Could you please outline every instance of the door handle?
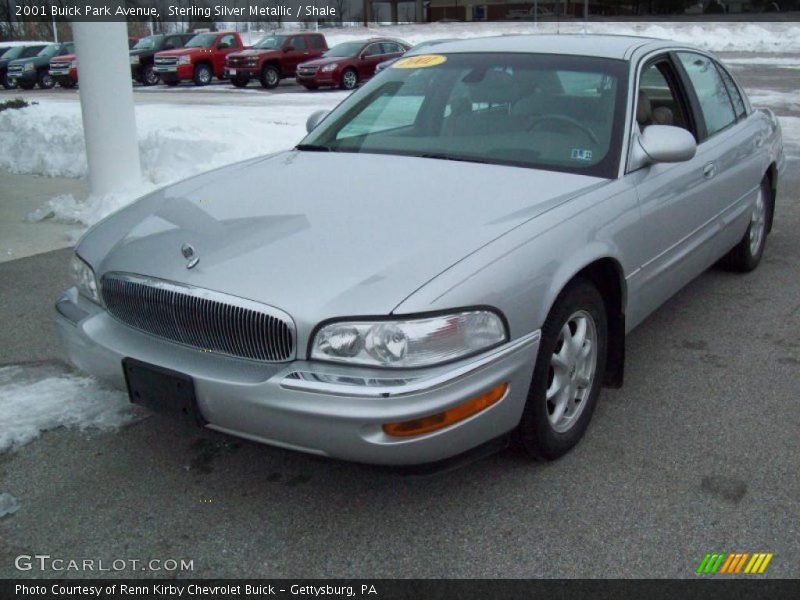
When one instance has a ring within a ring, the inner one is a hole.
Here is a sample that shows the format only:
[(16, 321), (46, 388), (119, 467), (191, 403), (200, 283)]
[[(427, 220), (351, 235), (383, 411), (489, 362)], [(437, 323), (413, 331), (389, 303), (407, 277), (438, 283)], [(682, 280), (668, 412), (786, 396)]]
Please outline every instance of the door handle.
[(716, 167), (714, 163), (709, 163), (704, 166), (703, 171), (703, 175), (705, 179), (710, 179), (714, 177), (716, 173)]

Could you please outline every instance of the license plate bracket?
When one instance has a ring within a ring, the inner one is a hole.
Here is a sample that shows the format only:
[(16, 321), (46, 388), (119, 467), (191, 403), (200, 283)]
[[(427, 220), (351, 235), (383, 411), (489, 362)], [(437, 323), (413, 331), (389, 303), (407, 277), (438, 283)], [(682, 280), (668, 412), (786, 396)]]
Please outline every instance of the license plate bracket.
[(190, 418), (202, 425), (207, 424), (197, 404), (193, 379), (186, 374), (131, 358), (127, 357), (122, 360), (122, 365), (130, 401), (148, 408), (156, 412), (171, 414)]

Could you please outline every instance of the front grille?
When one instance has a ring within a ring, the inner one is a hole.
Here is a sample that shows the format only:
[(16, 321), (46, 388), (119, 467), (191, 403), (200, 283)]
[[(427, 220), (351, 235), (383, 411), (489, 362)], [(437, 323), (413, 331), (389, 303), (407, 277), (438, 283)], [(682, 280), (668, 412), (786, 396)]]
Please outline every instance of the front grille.
[(300, 66), (297, 70), (299, 75), (304, 76), (312, 76), (316, 74), (318, 70), (318, 67), (312, 66)]
[(102, 278), (102, 296), (109, 313), (118, 320), (131, 327), (168, 340), (210, 352), (264, 362), (282, 362), (290, 360), (294, 353), (293, 325), (290, 317), (277, 309), (251, 301), (220, 293), (141, 276), (111, 272)]
[(8, 77), (12, 75), (17, 76), (21, 75), (23, 71), (23, 67), (21, 66), (10, 66), (7, 70)]
[(155, 64), (161, 66), (175, 66), (178, 62), (178, 57), (157, 57), (153, 60)]
[(257, 64), (257, 58), (233, 57), (227, 58), (227, 66), (233, 67), (252, 66)]
[(68, 73), (70, 68), (70, 63), (50, 63), (49, 69), (51, 73), (57, 72), (60, 73)]

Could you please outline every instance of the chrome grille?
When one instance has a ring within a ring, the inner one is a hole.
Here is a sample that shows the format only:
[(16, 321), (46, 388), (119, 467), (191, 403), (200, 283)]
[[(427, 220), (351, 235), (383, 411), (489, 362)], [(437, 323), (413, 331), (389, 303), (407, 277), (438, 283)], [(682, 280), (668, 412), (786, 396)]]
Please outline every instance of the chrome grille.
[(316, 74), (319, 68), (315, 66), (306, 66), (300, 65), (297, 70), (298, 74), (302, 76), (311, 76)]
[(22, 65), (15, 65), (13, 66), (9, 66), (7, 70), (7, 74), (10, 76), (12, 75), (17, 76), (21, 75), (23, 71), (23, 69)]
[(178, 57), (155, 57), (154, 62), (156, 65), (163, 66), (175, 66), (178, 62)]
[(131, 327), (168, 340), (210, 352), (265, 362), (282, 362), (290, 360), (294, 353), (294, 333), (291, 318), (278, 309), (225, 294), (146, 277), (121, 273), (110, 273), (103, 276), (101, 289), (106, 308), (113, 317)]

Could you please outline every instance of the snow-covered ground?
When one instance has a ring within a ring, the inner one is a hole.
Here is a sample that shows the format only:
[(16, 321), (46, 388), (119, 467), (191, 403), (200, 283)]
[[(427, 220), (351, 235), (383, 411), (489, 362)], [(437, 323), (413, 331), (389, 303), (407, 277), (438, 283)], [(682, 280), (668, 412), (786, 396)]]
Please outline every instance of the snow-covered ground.
[(17, 449), (38, 437), (41, 432), (61, 427), (73, 427), (82, 430), (90, 427), (102, 430), (113, 430), (137, 418), (137, 410), (130, 403), (124, 393), (104, 387), (91, 377), (68, 374), (62, 367), (53, 364), (33, 367), (12, 366), (0, 368), (0, 453)]

